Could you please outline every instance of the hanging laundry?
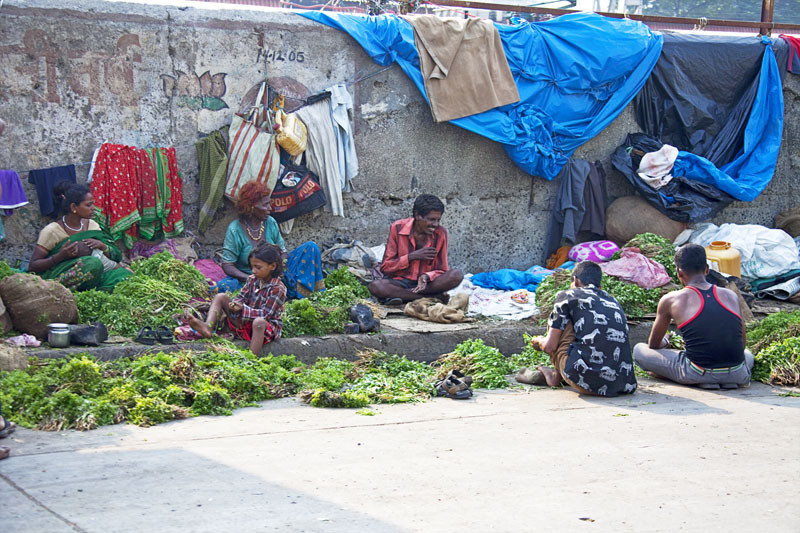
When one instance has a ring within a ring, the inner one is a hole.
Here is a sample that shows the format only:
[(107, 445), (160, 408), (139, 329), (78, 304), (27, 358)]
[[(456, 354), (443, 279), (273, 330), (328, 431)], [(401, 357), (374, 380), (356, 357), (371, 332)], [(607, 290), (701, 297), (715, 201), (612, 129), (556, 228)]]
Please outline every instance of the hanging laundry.
[(174, 237), (184, 232), (184, 224), (182, 216), (183, 199), (182, 192), (183, 185), (182, 178), (178, 170), (176, 151), (174, 147), (160, 149), (166, 155), (168, 163), (168, 180), (170, 192), (170, 198), (167, 215), (163, 227), (165, 237)]
[(228, 129), (226, 127), (211, 133), (206, 137), (195, 143), (199, 168), (198, 177), (200, 184), (200, 207), (198, 228), (201, 234), (206, 231), (211, 223), (217, 210), (222, 203), (228, 162), (227, 145), (223, 132)]
[[(628, 19), (620, 20), (589, 13), (572, 13), (542, 22), (495, 25), (501, 39), (507, 62), (517, 85), (521, 101), (474, 115), (453, 120), (453, 124), (500, 143), (518, 166), (532, 175), (554, 179), (576, 148), (601, 132), (617, 117), (643, 86), (659, 57), (663, 41), (661, 35), (650, 31), (644, 24)], [(386, 67), (396, 61), (423, 95), (428, 99), (411, 23), (394, 15), (362, 16), (323, 12), (304, 12), (297, 15), (343, 30), (353, 37), (377, 63)]]
[(664, 144), (659, 151), (646, 153), (642, 158), (637, 173), (642, 180), (654, 189), (659, 189), (668, 183), (672, 178), (671, 172), (679, 152), (677, 148), (668, 144)]
[(508, 65), (498, 31), (491, 21), (478, 18), (444, 18), (434, 15), (403, 16), (403, 18), (412, 24), (426, 93), (429, 100), (432, 114), (436, 122), (443, 122), (477, 114), (495, 108), (520, 101), (516, 85)]
[(789, 46), (789, 55), (787, 63), (787, 70), (794, 74), (800, 74), (800, 38), (781, 34), (780, 36)]
[[(182, 214), (182, 179), (178, 171), (175, 147), (162, 148), (150, 148), (146, 150), (152, 164), (155, 169), (155, 213), (157, 220), (157, 225), (162, 229), (164, 237), (173, 237), (182, 233), (184, 229)], [(148, 229), (149, 236), (142, 234), (148, 238), (153, 238)]]
[(331, 115), (335, 128), (337, 140), (339, 172), (343, 191), (348, 193), (351, 189), (351, 181), (358, 173), (359, 168), (352, 128), (353, 112), (353, 99), (344, 84), (338, 84), (326, 90), (330, 92), (330, 101)]
[(136, 174), (136, 155), (133, 148), (123, 145), (106, 143), (102, 145), (98, 153), (91, 184), (91, 191), (95, 200), (96, 218), (101, 227), (115, 239), (124, 238), (128, 248), (133, 244), (133, 236), (128, 232), (141, 218), (138, 209), (138, 197), (139, 185)]
[[(156, 172), (147, 150), (132, 148), (134, 168), (138, 185), (137, 206), (140, 217), (138, 224), (138, 235), (147, 239), (152, 239), (160, 225), (160, 221), (156, 211)], [(128, 230), (135, 238), (135, 226)]]
[(12, 214), (13, 210), (28, 204), (28, 200), (19, 176), (16, 171), (10, 170), (0, 170), (0, 209), (4, 210), (7, 216)]
[(296, 115), (307, 125), (309, 138), (306, 153), (307, 168), (318, 177), (325, 191), (331, 212), (337, 216), (344, 216), (342, 193), (342, 185), (345, 180), (340, 171), (338, 153), (337, 127), (332, 118), (330, 103), (326, 101), (320, 101), (295, 111)]
[(45, 169), (31, 170), (28, 179), (30, 183), (34, 185), (36, 190), (41, 214), (44, 217), (52, 217), (56, 216), (60, 206), (54, 201), (52, 193), (54, 185), (58, 182), (64, 180), (68, 181), (72, 183), (76, 183), (75, 165), (62, 166)]
[[(546, 240), (543, 260), (551, 256), (560, 245), (562, 240), (573, 244), (577, 242), (578, 231), (584, 230), (603, 235), (605, 230), (605, 175), (600, 165), (577, 159), (570, 159), (561, 171), (559, 188), (554, 202), (550, 226)], [(591, 188), (590, 199), (600, 197), (599, 201), (586, 202), (586, 188)]]

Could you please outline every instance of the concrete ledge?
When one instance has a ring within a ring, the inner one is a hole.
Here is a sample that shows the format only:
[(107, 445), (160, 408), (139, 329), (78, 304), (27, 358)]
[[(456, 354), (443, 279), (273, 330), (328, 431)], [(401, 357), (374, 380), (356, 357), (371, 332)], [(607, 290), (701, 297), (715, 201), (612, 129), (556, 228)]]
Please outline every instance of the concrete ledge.
[[(379, 334), (333, 335), (318, 337), (301, 337), (278, 340), (266, 346), (262, 354), (271, 353), (275, 355), (293, 354), (303, 363), (312, 364), (320, 357), (331, 357), (352, 360), (357, 359), (359, 351), (373, 349), (403, 355), (415, 361), (432, 362), (442, 354), (448, 353), (465, 340), (479, 338), (484, 340), (488, 345), (496, 347), (506, 356), (518, 353), (524, 348), (523, 334), (539, 335), (545, 333), (545, 328), (528, 321), (517, 322), (488, 322), (470, 330), (430, 333), (413, 333), (386, 329)], [(189, 342), (170, 345), (146, 345), (135, 343), (89, 347), (73, 347), (61, 349), (43, 348), (31, 348), (26, 350), (27, 354), (42, 358), (63, 358), (82, 353), (88, 353), (100, 360), (107, 361), (125, 357), (135, 357), (149, 353), (170, 352), (182, 349), (205, 351), (208, 345), (203, 342)], [(631, 344), (646, 342), (651, 326), (650, 321), (630, 325)], [(236, 342), (244, 347), (245, 342)]]

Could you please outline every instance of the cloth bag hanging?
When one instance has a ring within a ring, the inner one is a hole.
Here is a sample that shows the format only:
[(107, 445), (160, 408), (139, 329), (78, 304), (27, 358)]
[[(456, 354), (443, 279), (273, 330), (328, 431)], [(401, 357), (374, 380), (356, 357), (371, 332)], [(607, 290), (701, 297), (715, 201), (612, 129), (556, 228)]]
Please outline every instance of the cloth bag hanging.
[(265, 81), (261, 86), (256, 100), (256, 104), (247, 117), (236, 114), (232, 118), (230, 129), (229, 161), (225, 189), (225, 196), (233, 200), (243, 185), (251, 181), (257, 181), (265, 184), (270, 190), (274, 190), (279, 173), (280, 157), (275, 135), (259, 128), (271, 125), (270, 111), (266, 104), (267, 85)]

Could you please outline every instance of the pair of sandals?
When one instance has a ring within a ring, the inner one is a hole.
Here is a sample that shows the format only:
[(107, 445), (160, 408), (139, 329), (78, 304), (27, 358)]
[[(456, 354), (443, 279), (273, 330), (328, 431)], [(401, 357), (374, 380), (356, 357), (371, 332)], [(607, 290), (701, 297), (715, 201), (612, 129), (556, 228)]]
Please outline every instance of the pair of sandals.
[[(0, 439), (6, 438), (16, 430), (16, 424), (8, 420), (4, 417), (0, 416), (0, 420), (3, 424), (3, 428), (0, 431)], [(0, 446), (0, 460), (7, 458), (10, 454), (10, 448), (5, 446)]]
[(734, 383), (717, 384), (713, 383), (706, 383), (702, 384), (698, 384), (698, 388), (706, 390), (734, 390), (739, 388), (739, 385)]
[(142, 344), (153, 345), (157, 343), (164, 344), (173, 344), (174, 342), (173, 332), (167, 326), (160, 325), (154, 329), (149, 326), (142, 327), (137, 334), (135, 341)]
[(472, 395), (471, 385), (473, 381), (472, 376), (466, 376), (461, 372), (457, 370), (451, 370), (443, 380), (439, 381), (436, 385), (437, 396), (446, 397), (453, 399), (469, 399)]

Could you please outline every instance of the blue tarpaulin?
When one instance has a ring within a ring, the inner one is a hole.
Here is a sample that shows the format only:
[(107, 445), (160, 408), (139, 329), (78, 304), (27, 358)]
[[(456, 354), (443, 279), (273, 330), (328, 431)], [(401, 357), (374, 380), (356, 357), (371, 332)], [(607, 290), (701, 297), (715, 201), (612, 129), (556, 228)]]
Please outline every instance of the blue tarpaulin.
[(484, 272), (473, 275), (471, 281), (474, 285), (485, 288), (503, 290), (508, 291), (512, 290), (525, 289), (533, 293), (541, 281), (547, 277), (553, 274), (553, 271), (538, 266), (534, 266), (526, 271), (522, 271), (511, 269), (501, 269), (496, 271)]
[[(518, 166), (530, 174), (554, 179), (575, 149), (599, 133), (614, 120), (644, 85), (661, 52), (663, 38), (642, 24), (628, 19), (613, 19), (589, 13), (574, 13), (543, 22), (508, 25), (496, 24), (510, 69), (520, 94), (519, 102), (452, 121), (456, 125), (500, 143)], [(396, 61), (427, 100), (412, 25), (396, 15), (367, 16), (319, 12), (306, 12), (299, 15), (344, 31), (351, 35), (377, 63), (386, 67)]]
[(776, 58), (769, 39), (762, 37), (763, 52), (755, 97), (752, 103), (744, 130), (742, 145), (732, 160), (718, 168), (708, 159), (697, 154), (681, 150), (675, 162), (672, 175), (681, 176), (713, 186), (741, 201), (751, 201), (759, 195), (771, 180), (775, 170), (782, 139), (784, 109), (782, 83)]

